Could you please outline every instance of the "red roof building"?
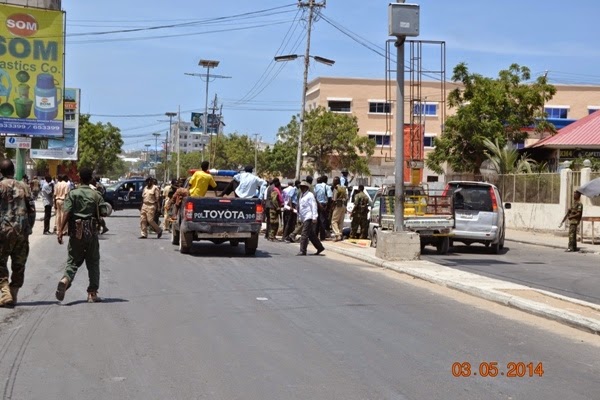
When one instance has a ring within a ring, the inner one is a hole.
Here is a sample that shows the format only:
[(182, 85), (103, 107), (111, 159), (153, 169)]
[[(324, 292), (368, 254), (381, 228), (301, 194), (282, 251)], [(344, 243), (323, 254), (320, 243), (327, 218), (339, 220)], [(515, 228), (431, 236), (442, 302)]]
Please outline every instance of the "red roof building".
[(530, 146), (530, 148), (565, 149), (600, 149), (600, 112), (596, 111), (559, 130), (557, 134), (543, 139)]

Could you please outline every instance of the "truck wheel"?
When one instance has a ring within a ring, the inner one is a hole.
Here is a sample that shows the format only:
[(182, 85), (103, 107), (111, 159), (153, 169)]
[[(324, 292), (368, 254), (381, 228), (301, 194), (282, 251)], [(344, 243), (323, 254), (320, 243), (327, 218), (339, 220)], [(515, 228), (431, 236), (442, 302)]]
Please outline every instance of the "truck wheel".
[(237, 247), (239, 244), (239, 240), (230, 240), (230, 245), (233, 247)]
[(189, 254), (193, 240), (193, 233), (191, 232), (181, 233), (180, 231), (179, 237), (180, 235), (179, 246), (179, 250), (181, 254)]
[(177, 245), (179, 244), (179, 240), (180, 234), (178, 230), (172, 228), (171, 238), (171, 242), (173, 245)]
[(445, 236), (447, 237), (439, 237), (436, 245), (437, 253), (441, 255), (445, 255), (448, 253), (449, 247), (449, 237)]
[(247, 239), (245, 239), (245, 254), (248, 255), (255, 255), (258, 246), (258, 242), (259, 234), (257, 233), (252, 233), (251, 237)]

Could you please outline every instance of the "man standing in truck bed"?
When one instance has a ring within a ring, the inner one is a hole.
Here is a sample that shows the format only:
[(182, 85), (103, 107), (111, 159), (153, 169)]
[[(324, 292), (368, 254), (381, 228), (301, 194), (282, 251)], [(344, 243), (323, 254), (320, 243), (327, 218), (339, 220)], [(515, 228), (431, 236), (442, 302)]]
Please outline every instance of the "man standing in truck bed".
[(215, 190), (215, 196), (217, 196), (217, 190), (216, 192), (217, 185), (212, 175), (208, 172), (209, 168), (209, 162), (204, 160), (201, 164), (201, 171), (196, 171), (190, 179), (189, 186), (190, 196), (195, 197), (203, 197), (205, 196), (209, 186)]

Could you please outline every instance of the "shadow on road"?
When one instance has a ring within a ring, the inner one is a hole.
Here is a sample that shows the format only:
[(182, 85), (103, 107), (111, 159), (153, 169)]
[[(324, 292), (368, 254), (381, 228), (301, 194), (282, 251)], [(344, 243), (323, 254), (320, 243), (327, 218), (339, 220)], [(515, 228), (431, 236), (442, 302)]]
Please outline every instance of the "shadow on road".
[[(101, 303), (98, 304), (122, 303), (125, 302), (129, 302), (129, 300), (120, 298), (109, 298), (103, 297)], [(70, 306), (82, 304), (88, 304), (87, 300), (77, 300), (75, 301), (63, 304), (63, 306)]]
[[(210, 243), (194, 243), (191, 248), (190, 253), (185, 256), (200, 257), (231, 258), (272, 258), (272, 256), (269, 252), (257, 249), (255, 255), (251, 256), (245, 255), (244, 250), (244, 245), (242, 244), (234, 247), (226, 243), (218, 245)], [(178, 248), (174, 245), (173, 252), (179, 252)]]

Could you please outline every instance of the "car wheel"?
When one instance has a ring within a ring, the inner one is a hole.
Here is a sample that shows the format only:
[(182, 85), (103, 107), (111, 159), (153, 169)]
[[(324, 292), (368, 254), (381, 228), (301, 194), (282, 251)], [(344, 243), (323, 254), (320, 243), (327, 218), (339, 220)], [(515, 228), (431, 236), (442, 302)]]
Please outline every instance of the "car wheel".
[(491, 244), (491, 253), (494, 254), (499, 254), (501, 251), (500, 243), (501, 243), (499, 239), (498, 242), (494, 244)]
[(505, 239), (505, 230), (503, 230), (501, 238), (499, 245), (500, 249), (504, 249)]
[(237, 247), (239, 244), (239, 240), (230, 240), (230, 245), (233, 247)]
[(450, 240), (449, 241), (449, 237), (445, 236), (447, 237), (439, 237), (436, 246), (437, 253), (441, 255), (445, 255), (448, 253)]

